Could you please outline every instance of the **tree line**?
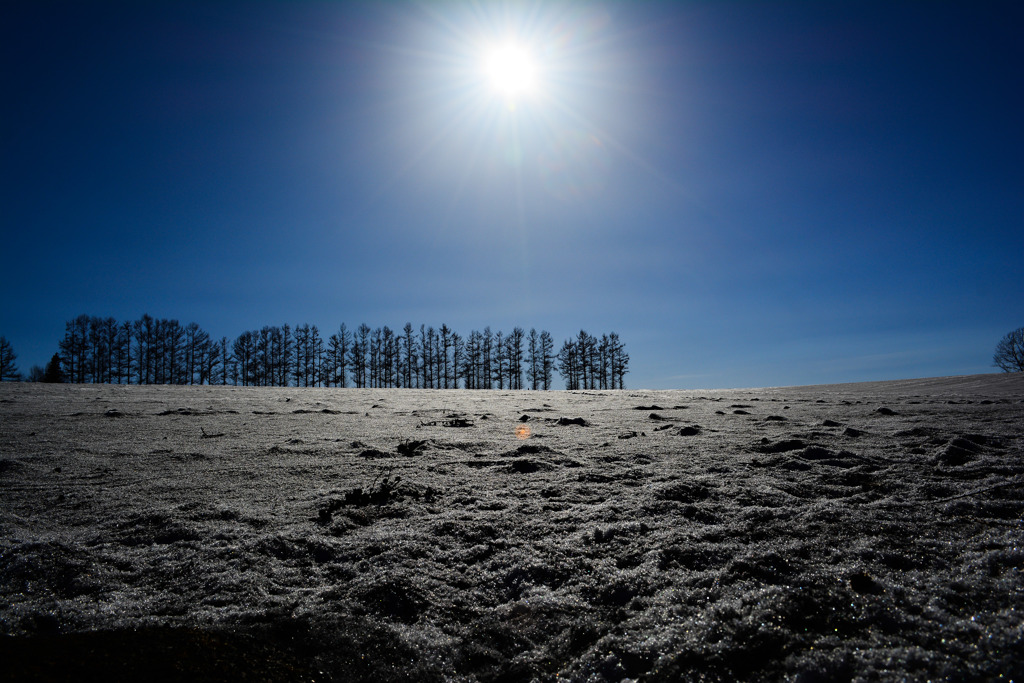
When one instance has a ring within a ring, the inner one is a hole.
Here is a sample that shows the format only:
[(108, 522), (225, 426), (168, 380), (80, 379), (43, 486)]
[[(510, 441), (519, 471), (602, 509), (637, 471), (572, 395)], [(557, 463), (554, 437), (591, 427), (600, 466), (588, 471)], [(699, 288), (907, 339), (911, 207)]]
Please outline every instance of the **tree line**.
[(623, 343), (615, 332), (595, 337), (584, 331), (565, 341), (557, 355), (551, 333), (517, 327), (506, 333), (486, 327), (463, 336), (444, 324), (438, 328), (408, 323), (400, 330), (363, 324), (352, 330), (344, 323), (327, 337), (313, 324), (270, 326), (244, 332), (235, 338), (214, 338), (195, 323), (184, 325), (173, 319), (160, 319), (145, 315), (134, 321), (120, 322), (112, 318), (83, 315), (68, 321), (58, 351), (45, 371), (34, 367), (29, 379), (83, 383), (151, 384), (205, 384), (265, 386), (384, 388), (551, 389), (555, 372), (561, 376), (567, 389), (622, 389), (630, 360)]

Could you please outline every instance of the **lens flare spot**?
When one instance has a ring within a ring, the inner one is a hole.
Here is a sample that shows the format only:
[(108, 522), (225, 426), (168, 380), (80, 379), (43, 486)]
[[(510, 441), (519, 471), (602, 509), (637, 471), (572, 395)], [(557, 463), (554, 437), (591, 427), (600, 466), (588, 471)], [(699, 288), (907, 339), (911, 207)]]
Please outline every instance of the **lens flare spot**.
[(523, 440), (527, 439), (531, 436), (531, 432), (530, 427), (524, 424), (519, 424), (516, 429), (516, 435), (517, 439)]

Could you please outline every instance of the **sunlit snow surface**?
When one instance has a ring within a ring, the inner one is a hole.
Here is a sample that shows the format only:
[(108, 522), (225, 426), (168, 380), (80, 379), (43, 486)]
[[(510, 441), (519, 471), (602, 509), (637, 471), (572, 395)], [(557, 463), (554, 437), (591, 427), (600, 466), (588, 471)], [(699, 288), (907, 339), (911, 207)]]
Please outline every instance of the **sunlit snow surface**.
[(159, 657), (169, 657), (190, 676), (229, 677), (250, 668), (263, 677), (320, 680), (779, 680), (1020, 679), (1024, 668), (1024, 375), (985, 376), (779, 389), (658, 392), (509, 392), (0, 385), (0, 622), (2, 655), (15, 676), (90, 668), (108, 674), (152, 665), (154, 680), (174, 676)]

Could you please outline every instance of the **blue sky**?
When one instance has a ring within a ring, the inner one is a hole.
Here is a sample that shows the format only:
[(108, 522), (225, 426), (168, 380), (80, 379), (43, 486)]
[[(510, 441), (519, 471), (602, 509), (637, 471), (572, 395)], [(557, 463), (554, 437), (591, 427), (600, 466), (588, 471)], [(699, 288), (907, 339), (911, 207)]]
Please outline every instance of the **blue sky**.
[[(447, 324), (456, 330), (547, 328), (559, 342), (579, 331), (620, 333), (631, 356), (631, 388), (719, 388), (857, 381), (990, 372), (993, 347), (1006, 332), (1024, 325), (1024, 40), (1024, 6), (1014, 2), (452, 2), (86, 3), (23, 2), (5, 11), (1, 29), (0, 195), (4, 264), (0, 272), (0, 333), (13, 344), (22, 371), (52, 356), (66, 321), (82, 313), (129, 320), (145, 314), (199, 324), (217, 338), (272, 324), (359, 325)], [(541, 82), (533, 96), (512, 101), (492, 91), (480, 68), (488, 45), (514, 38), (532, 51)]]

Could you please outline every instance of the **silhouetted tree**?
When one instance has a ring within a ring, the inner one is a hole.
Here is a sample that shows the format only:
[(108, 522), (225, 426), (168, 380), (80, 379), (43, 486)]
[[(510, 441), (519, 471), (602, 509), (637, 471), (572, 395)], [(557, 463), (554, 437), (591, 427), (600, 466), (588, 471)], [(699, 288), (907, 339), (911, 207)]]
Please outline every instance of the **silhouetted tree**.
[(523, 346), (525, 335), (523, 328), (516, 326), (507, 338), (507, 351), (509, 366), (509, 389), (520, 390), (523, 388), (523, 372), (522, 367), (524, 354), (523, 353)]
[(439, 376), (438, 386), (446, 389), (451, 388), (450, 360), (449, 356), (451, 349), (452, 341), (451, 336), (453, 331), (445, 324), (442, 325), (439, 331), (438, 378)]
[(357, 329), (352, 341), (352, 345), (349, 351), (353, 382), (357, 388), (362, 388), (366, 387), (367, 375), (366, 371), (367, 357), (367, 347), (369, 343), (370, 328), (363, 322)]
[(306, 364), (306, 354), (308, 349), (309, 337), (309, 327), (307, 323), (303, 325), (297, 325), (294, 329), (294, 337), (293, 352), (290, 366), (292, 375), (291, 379), (296, 387), (302, 387), (305, 376)]
[(231, 352), (228, 339), (225, 335), (219, 342), (220, 351), (218, 361), (220, 364), (211, 371), (212, 374), (219, 369), (219, 383), (222, 385), (227, 385), (231, 376), (234, 375), (235, 360)]
[(491, 389), (493, 385), (492, 362), (494, 337), (489, 326), (486, 325), (482, 333), (480, 357), (481, 363), (481, 381), (478, 388), (483, 389)]
[(191, 322), (186, 326), (185, 331), (184, 377), (187, 384), (202, 384), (205, 377), (206, 357), (209, 353), (210, 338), (208, 333), (202, 330), (197, 323)]
[(132, 326), (132, 334), (134, 341), (134, 357), (132, 361), (134, 365), (136, 374), (136, 380), (139, 385), (152, 383), (153, 369), (153, 362), (152, 343), (154, 328), (154, 322), (151, 316), (144, 314), (139, 320), (134, 322)]
[(629, 355), (625, 352), (625, 348), (617, 333), (613, 332), (609, 334), (609, 340), (608, 349), (611, 385), (609, 388), (622, 390), (624, 388), (624, 376), (629, 372), (628, 368), (629, 364)]
[(348, 350), (351, 343), (351, 334), (343, 322), (338, 331), (330, 336), (328, 340), (325, 368), (326, 378), (325, 382), (326, 386), (347, 387), (346, 371), (348, 360)]
[(82, 383), (86, 381), (89, 363), (89, 316), (81, 315), (65, 324), (65, 334), (59, 345), (65, 380), (76, 383)]
[(303, 324), (295, 327), (294, 336), (293, 370), (296, 386), (306, 387), (319, 386), (321, 382), (321, 369), (324, 352), (324, 344), (316, 325)]
[(185, 384), (185, 328), (175, 319), (163, 319), (159, 321), (162, 330), (163, 352), (160, 356), (162, 371), (159, 383), (168, 384)]
[(15, 363), (17, 355), (9, 341), (4, 337), (0, 336), (0, 381), (20, 381), (21, 377)]
[(131, 379), (131, 346), (133, 326), (131, 322), (126, 321), (118, 326), (114, 359), (115, 374), (117, 378), (117, 383), (130, 383)]
[(503, 332), (500, 330), (494, 334), (493, 341), (493, 357), (492, 361), (493, 381), (497, 383), (497, 388), (500, 390), (505, 388), (506, 367), (507, 359), (507, 348), (504, 337)]
[(322, 386), (322, 367), (325, 350), (324, 342), (316, 325), (312, 325), (310, 329), (310, 382), (309, 386)]
[(85, 356), (88, 360), (84, 381), (95, 383), (105, 383), (110, 381), (110, 369), (112, 365), (113, 344), (116, 340), (116, 332), (117, 322), (112, 318), (102, 319), (98, 317), (88, 317), (87, 348)]
[(596, 338), (581, 330), (577, 338), (577, 351), (579, 356), (581, 371), (582, 388), (589, 389), (598, 389), (598, 372), (599, 368), (598, 343)]
[(1006, 372), (1019, 372), (1024, 371), (1024, 326), (1006, 334), (996, 347), (993, 359), (994, 365)]
[(609, 339), (608, 334), (603, 334), (597, 344), (597, 387), (603, 390), (609, 388), (610, 364)]
[(236, 338), (232, 347), (232, 352), (235, 362), (233, 382), (236, 384), (240, 383), (244, 386), (256, 385), (258, 379), (255, 367), (257, 359), (256, 339), (257, 335), (250, 331), (246, 331)]
[(465, 389), (476, 389), (479, 363), (480, 345), (480, 332), (472, 330), (466, 338), (463, 346), (462, 359), (460, 370), (464, 383)]
[[(399, 334), (384, 326), (372, 330), (363, 323), (353, 335), (342, 323), (338, 332), (323, 340), (316, 325), (266, 326), (256, 331), (245, 331), (231, 343), (226, 336), (215, 342), (196, 322), (183, 326), (174, 319), (157, 319), (145, 314), (138, 320), (119, 324), (115, 319), (81, 316), (67, 322), (64, 337), (59, 344), (60, 369), (66, 382), (162, 384), (240, 384), (248, 386), (346, 386), (350, 377), (356, 387), (457, 388), (478, 389), (523, 389), (524, 364), (529, 388), (550, 390), (554, 371), (561, 373), (569, 389), (623, 389), (629, 357), (615, 332), (596, 338), (582, 330), (555, 355), (551, 333), (531, 329), (528, 336), (518, 325), (509, 333), (473, 330), (465, 339), (445, 323), (437, 329), (421, 324), (418, 338), (409, 322)], [(1008, 345), (1010, 359), (1014, 356), (1017, 330), (1000, 343), (1000, 351)]]
[(451, 344), (452, 348), (451, 363), (452, 388), (459, 388), (459, 381), (462, 363), (464, 362), (464, 343), (462, 337), (457, 333), (453, 331), (451, 335)]
[(564, 380), (567, 390), (576, 390), (581, 388), (581, 377), (580, 358), (577, 345), (573, 340), (566, 340), (557, 355), (558, 371)]
[(395, 386), (397, 377), (396, 366), (398, 356), (394, 333), (389, 326), (383, 326), (381, 333), (381, 354), (382, 386), (391, 388)]
[(551, 389), (555, 365), (554, 340), (550, 333), (546, 331), (542, 331), (540, 337), (540, 351), (541, 371), (542, 387), (545, 391)]
[(42, 381), (48, 383), (64, 383), (65, 377), (61, 365), (61, 357), (59, 353), (55, 353), (51, 358), (45, 369)]
[(380, 377), (380, 364), (382, 331), (380, 327), (372, 329), (369, 337), (368, 356), (368, 387), (375, 388), (379, 387)]
[(418, 347), (416, 341), (412, 324), (407, 322), (403, 328), (403, 351), (404, 363), (403, 367), (405, 375), (405, 388), (412, 388), (414, 381), (419, 388), (418, 361)]
[(539, 336), (535, 328), (532, 327), (527, 338), (526, 361), (527, 365), (526, 374), (526, 378), (531, 390), (537, 391), (542, 383), (540, 353), (540, 341)]
[(277, 375), (276, 384), (283, 387), (288, 386), (294, 374), (292, 366), (292, 360), (294, 356), (295, 342), (293, 331), (289, 324), (285, 323), (281, 328), (281, 343), (279, 355), (279, 361), (276, 370)]
[(208, 339), (206, 352), (203, 361), (203, 366), (201, 370), (200, 383), (204, 382), (210, 385), (218, 384), (220, 380), (221, 352), (221, 343), (215, 340)]
[(44, 382), (45, 372), (44, 368), (37, 365), (33, 365), (30, 370), (26, 381), (36, 383)]

